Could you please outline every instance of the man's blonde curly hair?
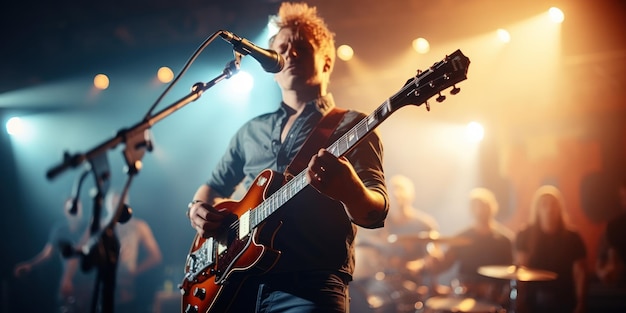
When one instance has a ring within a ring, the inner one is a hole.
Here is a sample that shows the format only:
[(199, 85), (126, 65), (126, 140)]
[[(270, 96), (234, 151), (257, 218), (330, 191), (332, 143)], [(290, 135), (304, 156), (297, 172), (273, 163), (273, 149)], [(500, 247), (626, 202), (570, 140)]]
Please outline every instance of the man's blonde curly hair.
[[(324, 20), (318, 15), (316, 7), (312, 7), (305, 3), (297, 3), (283, 2), (280, 7), (277, 14), (271, 18), (271, 23), (278, 29), (289, 28), (294, 30), (303, 38), (310, 40), (316, 52), (320, 52), (327, 55), (331, 60), (331, 69), (334, 64), (335, 58), (335, 48), (334, 33), (330, 31)], [(270, 38), (270, 45), (273, 43), (274, 37)]]

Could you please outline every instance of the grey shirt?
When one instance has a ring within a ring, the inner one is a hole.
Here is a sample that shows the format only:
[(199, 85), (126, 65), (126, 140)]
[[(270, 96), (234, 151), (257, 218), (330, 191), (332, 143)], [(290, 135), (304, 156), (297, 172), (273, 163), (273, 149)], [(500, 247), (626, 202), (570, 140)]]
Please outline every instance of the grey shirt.
[[(352, 274), (354, 269), (354, 240), (357, 228), (350, 220), (342, 203), (324, 196), (310, 186), (306, 186), (267, 219), (262, 231), (277, 231), (273, 239), (273, 247), (282, 252), (274, 271), (280, 272), (289, 271), (332, 270)], [(237, 132), (231, 140), (228, 148), (206, 183), (223, 196), (230, 196), (241, 181), (246, 189), (263, 170), (270, 169), (280, 173), (284, 172), (322, 116), (335, 106), (331, 94), (308, 103), (302, 113), (295, 121), (285, 139), (281, 144), (280, 137), (284, 125), (292, 112), (284, 103), (276, 111), (258, 116), (245, 123)], [(366, 187), (379, 191), (388, 200), (382, 164), (383, 148), (377, 132), (372, 131), (367, 136), (345, 155), (352, 165)], [(333, 142), (364, 118), (364, 114), (348, 109), (328, 143)], [(383, 227), (383, 221), (371, 227)]]

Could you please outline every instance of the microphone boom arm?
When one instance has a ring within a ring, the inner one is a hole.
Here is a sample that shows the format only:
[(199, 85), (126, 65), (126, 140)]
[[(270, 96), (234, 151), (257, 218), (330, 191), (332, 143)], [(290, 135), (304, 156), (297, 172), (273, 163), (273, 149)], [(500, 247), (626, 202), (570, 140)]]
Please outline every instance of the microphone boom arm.
[[(142, 141), (135, 139), (140, 136), (144, 137), (146, 131), (158, 122), (186, 105), (200, 98), (203, 92), (207, 90), (223, 80), (231, 77), (238, 72), (240, 64), (241, 55), (236, 54), (235, 59), (229, 62), (222, 73), (207, 83), (197, 83), (192, 86), (190, 93), (162, 110), (127, 129), (122, 129), (112, 138), (103, 142), (85, 153), (79, 153), (72, 155), (64, 151), (63, 161), (59, 164), (51, 168), (47, 171), (46, 176), (49, 180), (54, 178), (68, 169), (77, 167), (85, 161), (92, 159), (110, 149), (114, 149), (119, 143), (131, 141), (141, 146)], [(128, 154), (126, 160), (130, 169), (136, 167), (136, 160)], [(143, 153), (134, 156), (141, 158)], [(130, 148), (140, 148), (136, 146)]]

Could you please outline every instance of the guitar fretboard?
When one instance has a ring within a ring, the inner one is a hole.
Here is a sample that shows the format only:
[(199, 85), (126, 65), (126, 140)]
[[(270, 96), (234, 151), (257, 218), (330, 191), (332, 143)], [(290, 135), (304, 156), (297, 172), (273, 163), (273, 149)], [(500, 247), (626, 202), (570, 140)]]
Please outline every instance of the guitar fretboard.
[[(372, 113), (365, 118), (361, 120), (326, 149), (336, 157), (343, 156), (348, 152), (368, 134), (384, 121), (392, 112), (389, 98)], [(305, 187), (308, 185), (306, 178), (306, 171), (302, 171), (290, 180), (255, 208), (251, 210), (250, 223), (250, 229), (254, 228), (272, 214)]]
[[(369, 115), (360, 121), (326, 149), (336, 157), (343, 156), (348, 152), (368, 134), (377, 127), (393, 113), (403, 106), (410, 104), (419, 106), (433, 96), (439, 93), (438, 103), (446, 99), (441, 94), (442, 90), (451, 86), (460, 81), (466, 79), (467, 69), (470, 60), (459, 51), (458, 49), (451, 55), (424, 71), (418, 71), (417, 75), (409, 80), (399, 91), (385, 101)], [(259, 205), (250, 211), (249, 230), (253, 229), (293, 197), (307, 185), (306, 170), (295, 176), (266, 199)], [(456, 89), (452, 94), (458, 93), (460, 89)]]

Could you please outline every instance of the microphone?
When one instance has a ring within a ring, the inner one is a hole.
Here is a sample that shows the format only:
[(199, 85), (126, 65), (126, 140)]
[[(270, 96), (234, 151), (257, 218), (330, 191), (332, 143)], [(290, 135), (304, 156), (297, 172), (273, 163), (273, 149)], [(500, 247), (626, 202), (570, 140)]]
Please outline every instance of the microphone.
[(230, 32), (226, 31), (221, 31), (220, 36), (226, 41), (233, 45), (234, 50), (244, 55), (250, 55), (259, 62), (262, 67), (266, 72), (277, 73), (283, 69), (285, 61), (283, 57), (274, 50), (264, 49), (257, 46), (253, 43)]

